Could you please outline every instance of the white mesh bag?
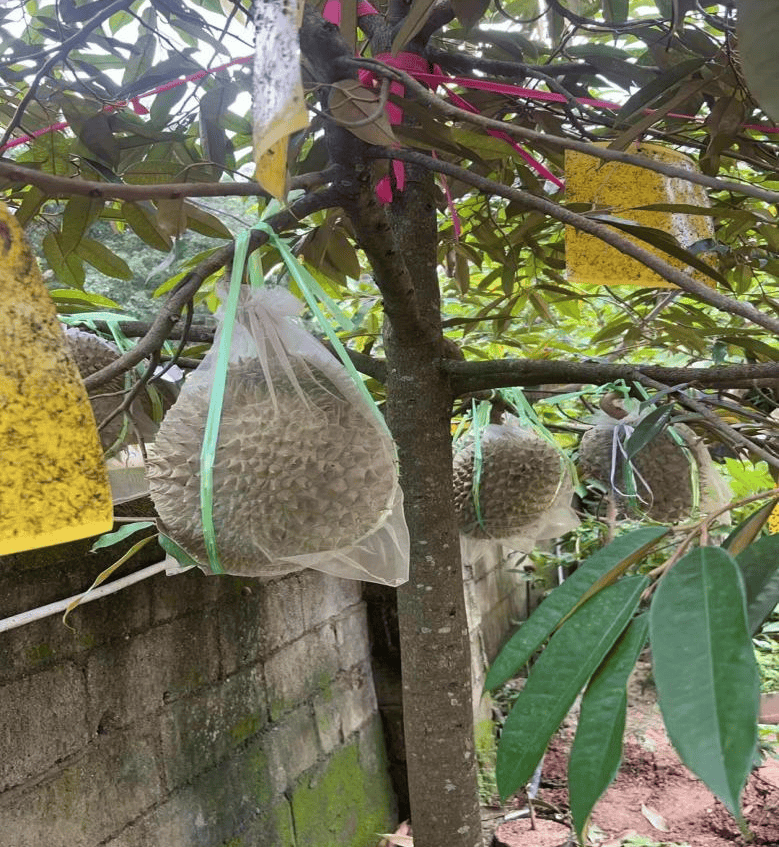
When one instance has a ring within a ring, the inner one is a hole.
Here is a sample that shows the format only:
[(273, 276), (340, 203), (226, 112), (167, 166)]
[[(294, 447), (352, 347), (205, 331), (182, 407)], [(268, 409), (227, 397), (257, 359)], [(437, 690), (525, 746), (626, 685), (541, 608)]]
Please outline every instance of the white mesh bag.
[[(337, 576), (397, 585), (408, 579), (409, 540), (403, 512), (393, 441), (371, 400), (358, 387), (343, 365), (297, 321), (303, 305), (285, 289), (241, 287), (232, 335), (219, 427), (213, 458), (213, 538), (224, 573), (269, 577), (310, 567)], [(147, 459), (150, 493), (160, 517), (160, 529), (205, 570), (213, 570), (204, 536), (201, 497), (201, 451), (224, 324), (221, 324), (212, 349), (182, 389), (179, 399), (167, 415)]]
[(571, 506), (573, 494), (573, 482), (568, 464), (559, 448), (550, 440), (537, 433), (528, 421), (524, 424), (511, 415), (506, 415), (500, 423), (490, 423), (479, 429), (475, 438), (467, 436), (457, 445), (454, 457), (454, 477), (455, 503), (461, 534), (471, 540), (498, 541), (508, 547), (526, 552), (532, 550), (538, 540), (558, 537), (576, 527), (579, 521)]

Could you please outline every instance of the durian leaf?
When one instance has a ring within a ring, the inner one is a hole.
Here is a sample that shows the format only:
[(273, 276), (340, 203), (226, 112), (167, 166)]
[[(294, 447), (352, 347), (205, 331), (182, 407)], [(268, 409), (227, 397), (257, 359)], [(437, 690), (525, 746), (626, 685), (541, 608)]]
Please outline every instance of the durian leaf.
[(635, 455), (655, 438), (664, 430), (674, 410), (668, 407), (658, 407), (643, 417), (625, 443), (625, 449), (628, 460), (632, 459)]
[(779, 497), (759, 509), (748, 517), (732, 530), (721, 546), (733, 556), (737, 556), (746, 549), (755, 540), (762, 530), (769, 518), (775, 505), (779, 502)]
[(737, 564), (726, 551), (715, 547), (703, 547), (690, 552), (672, 567), (659, 583), (650, 611), (650, 629), (654, 671), (659, 703), (669, 737), (684, 763), (696, 774), (740, 821), (740, 795), (752, 766), (757, 740), (759, 676), (747, 623), (744, 585)]
[(102, 273), (107, 276), (125, 280), (132, 279), (134, 275), (126, 261), (114, 253), (100, 241), (87, 237), (83, 237), (75, 248), (76, 254)]
[(68, 311), (98, 310), (109, 308), (121, 308), (119, 304), (102, 295), (77, 289), (56, 289), (49, 292), (57, 307), (58, 311)]
[(406, 16), (391, 45), (391, 53), (395, 55), (408, 44), (422, 28), (427, 20), (437, 0), (414, 0)]
[(189, 228), (203, 235), (214, 238), (231, 239), (233, 234), (230, 231), (218, 217), (209, 213), (190, 202), (185, 201), (183, 205), (183, 209), (187, 219), (187, 224)]
[(86, 591), (71, 602), (66, 608), (62, 618), (62, 623), (70, 629), (74, 629), (67, 623), (68, 616), (77, 606), (81, 604), (90, 593), (112, 575), (119, 567), (130, 559), (145, 546), (156, 539), (156, 535), (153, 534), (143, 538), (134, 544), (120, 559), (100, 573)]
[[(328, 107), (333, 119), (358, 138), (369, 144), (398, 147), (398, 142), (395, 136), (385, 109), (379, 108), (380, 98), (376, 92), (360, 84), (357, 80), (346, 79), (334, 82), (331, 87), (328, 102)], [(370, 117), (374, 118), (368, 124), (359, 123)]]
[(761, 538), (738, 554), (736, 560), (744, 581), (747, 606), (747, 622), (750, 634), (754, 635), (779, 602), (779, 535), (770, 535)]
[(132, 535), (146, 528), (155, 526), (154, 521), (140, 521), (138, 522), (128, 523), (115, 532), (107, 533), (99, 537), (90, 549), (90, 553), (106, 547), (112, 546)]
[(62, 243), (77, 245), (88, 231), (99, 215), (105, 203), (103, 199), (87, 197), (74, 197), (69, 199), (62, 216)]
[(742, 71), (750, 91), (767, 115), (774, 121), (779, 121), (779, 88), (776, 83), (779, 76), (779, 54), (775, 48), (779, 37), (779, 4), (760, 0), (737, 0), (738, 16), (737, 26), (739, 53)]
[(156, 210), (149, 202), (139, 203), (129, 202), (122, 203), (122, 213), (126, 221), (132, 229), (146, 244), (162, 252), (168, 252), (172, 246), (172, 241), (169, 235), (162, 229), (157, 220)]
[(452, 7), (457, 19), (467, 31), (484, 16), (489, 6), (490, 0), (452, 0)]
[(706, 58), (695, 58), (685, 60), (673, 66), (649, 82), (627, 100), (614, 117), (614, 122), (617, 127), (624, 125), (630, 118), (656, 102), (661, 97), (671, 95), (675, 87), (688, 79), (693, 73), (701, 68), (706, 62)]
[[(158, 542), (165, 552), (174, 558), (183, 567), (197, 567), (203, 569), (203, 566), (193, 558), (169, 537), (160, 531)], [(211, 571), (204, 571), (208, 573)]]
[(588, 216), (593, 219), (610, 225), (642, 241), (679, 260), (723, 285), (728, 284), (720, 272), (680, 245), (673, 235), (656, 228), (642, 225), (626, 219), (607, 214), (592, 213)]
[(647, 614), (642, 614), (630, 623), (592, 678), (583, 697), (578, 725), (569, 760), (568, 779), (571, 812), (576, 832), (581, 842), (585, 843), (584, 833), (592, 810), (600, 797), (616, 776), (621, 758), (623, 734), (626, 720), (628, 679), (647, 640), (649, 620)]
[(516, 791), (529, 780), (542, 756), (552, 734), (556, 731), (579, 692), (604, 659), (630, 620), (649, 581), (645, 576), (630, 576), (596, 595), (563, 625), (552, 638), (533, 668), (504, 725), (497, 751), (496, 777), (500, 798), (505, 798)]
[(561, 585), (553, 590), (550, 594), (521, 626), (519, 630), (506, 644), (496, 658), (487, 675), (484, 686), (486, 691), (497, 688), (515, 675), (527, 662), (533, 654), (572, 611), (583, 602), (582, 597), (591, 596), (593, 587), (615, 570), (623, 570), (642, 559), (668, 531), (662, 527), (643, 527), (621, 536), (591, 556)]

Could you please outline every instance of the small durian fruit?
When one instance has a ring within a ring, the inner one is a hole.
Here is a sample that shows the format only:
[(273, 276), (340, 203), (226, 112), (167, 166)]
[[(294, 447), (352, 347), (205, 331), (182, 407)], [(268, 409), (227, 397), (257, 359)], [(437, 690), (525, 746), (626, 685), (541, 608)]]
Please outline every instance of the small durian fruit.
[[(129, 409), (130, 420), (125, 428), (125, 416), (121, 414), (116, 416), (99, 431), (103, 449), (108, 450), (115, 445), (124, 430), (124, 443), (136, 443), (140, 439), (149, 440), (154, 437), (156, 426), (151, 418), (152, 408), (147, 392), (143, 389), (138, 397), (134, 400)], [(82, 379), (95, 373), (118, 359), (121, 354), (115, 345), (99, 336), (79, 329), (70, 327), (65, 330), (65, 335)], [(123, 402), (126, 377), (122, 374), (91, 390), (89, 396), (96, 422), (98, 426)], [(171, 406), (172, 400), (163, 394), (163, 401), (168, 400), (167, 406)]]
[[(96, 335), (74, 328), (67, 328), (64, 333), (81, 376), (84, 379), (118, 359), (120, 354), (116, 346)], [(90, 401), (96, 421), (98, 425), (121, 403), (124, 386), (124, 377), (119, 375), (90, 392)], [(115, 443), (121, 432), (123, 425), (123, 418), (120, 414), (99, 431), (103, 449), (107, 450)]]
[(453, 460), (455, 505), (460, 531), (473, 539), (504, 539), (526, 534), (552, 507), (560, 490), (564, 471), (560, 453), (552, 444), (531, 430), (512, 425), (492, 423), (485, 426), (480, 435), (481, 463), (478, 494), (479, 512), (478, 516), (473, 492), (475, 448), (473, 440), (466, 440), (456, 452)]
[[(695, 500), (690, 463), (695, 460), (678, 442), (669, 431), (662, 431), (631, 458), (636, 496), (630, 498), (632, 508), (659, 522), (671, 523), (686, 519), (692, 512)], [(620, 418), (611, 414), (583, 434), (579, 449), (579, 464), (583, 476), (593, 478), (614, 492), (620, 507), (624, 509), (629, 503), (625, 490), (624, 457), (615, 439), (621, 437), (624, 442), (625, 436), (615, 432), (621, 423), (636, 426), (639, 421), (622, 409), (611, 407)]]
[[(313, 372), (302, 359), (290, 359), (291, 373), (270, 362), (267, 375), (258, 359), (244, 358), (229, 365), (213, 469), (213, 519), (219, 562), (228, 573), (271, 576), (302, 568), (284, 558), (341, 550), (357, 543), (384, 520), (395, 493), (394, 455), (378, 429), (321, 372)], [(196, 377), (188, 383), (161, 425), (155, 444), (148, 448), (147, 467), (151, 495), (161, 519), (163, 532), (204, 566), (208, 561), (202, 530), (200, 483), (200, 455), (210, 400), (210, 381)]]

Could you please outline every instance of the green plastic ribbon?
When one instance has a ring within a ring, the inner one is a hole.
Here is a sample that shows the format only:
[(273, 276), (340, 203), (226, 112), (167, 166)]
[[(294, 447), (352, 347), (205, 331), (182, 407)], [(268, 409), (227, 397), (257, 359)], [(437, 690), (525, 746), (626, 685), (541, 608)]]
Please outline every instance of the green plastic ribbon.
[(471, 431), (474, 442), (473, 471), (472, 478), (472, 497), (477, 523), (484, 530), (484, 523), (480, 501), (480, 487), (483, 468), (482, 436), (484, 428), (489, 424), (492, 404), (488, 401), (472, 402), (471, 419)]
[(213, 520), (213, 467), (223, 406), (232, 338), (251, 233), (247, 231), (236, 236), (229, 290), (222, 321), (222, 329), (215, 367), (208, 413), (200, 458), (200, 500), (203, 535), (210, 566), (213, 573), (218, 574), (225, 573), (219, 559)]
[(276, 247), (288, 271), (300, 289), (313, 315), (345, 369), (352, 379), (357, 389), (366, 401), (385, 432), (389, 433), (388, 426), (340, 340), (319, 307), (318, 301), (324, 305), (342, 329), (350, 331), (354, 329), (354, 324), (312, 276), (298, 261), (285, 241), (267, 223), (261, 222), (256, 227), (267, 234), (271, 243)]
[[(201, 473), (200, 500), (203, 535), (212, 573), (221, 574), (225, 572), (220, 563), (213, 520), (213, 467), (223, 406), (232, 337), (238, 306), (244, 271), (247, 267), (251, 286), (255, 290), (265, 285), (259, 260), (256, 254), (247, 260), (251, 229), (236, 237), (229, 291), (223, 314), (221, 335), (200, 459)], [(311, 275), (297, 260), (287, 244), (267, 223), (261, 222), (254, 227), (264, 232), (278, 251), (289, 273), (296, 282), (315, 318), (359, 391), (368, 403), (384, 430), (388, 431), (386, 423), (342, 344), (317, 303), (322, 303), (342, 328), (348, 330), (354, 329), (353, 323)]]

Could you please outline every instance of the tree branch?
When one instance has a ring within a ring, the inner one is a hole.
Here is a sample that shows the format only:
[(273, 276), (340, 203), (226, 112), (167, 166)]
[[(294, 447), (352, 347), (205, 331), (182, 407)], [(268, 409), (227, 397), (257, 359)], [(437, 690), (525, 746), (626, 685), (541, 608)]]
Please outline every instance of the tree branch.
[[(193, 197), (260, 196), (267, 198), (271, 196), (255, 182), (237, 183), (218, 182), (166, 183), (151, 185), (121, 184), (83, 180), (49, 174), (35, 169), (0, 161), (0, 178), (35, 186), (52, 198), (79, 196), (136, 201), (143, 200), (176, 199)], [(332, 178), (333, 172), (329, 169), (315, 174), (306, 174), (291, 179), (289, 187), (310, 190), (324, 184)]]
[(523, 204), (565, 224), (592, 235), (637, 260), (669, 282), (700, 300), (728, 314), (741, 316), (775, 334), (779, 334), (779, 319), (764, 314), (750, 304), (727, 297), (668, 263), (655, 254), (633, 242), (610, 227), (565, 208), (554, 202), (517, 188), (508, 187), (474, 173), (466, 169), (416, 151), (383, 147), (373, 147), (368, 150), (371, 157), (386, 159), (397, 159), (424, 165), (431, 170), (449, 175), (486, 193), (503, 197)]
[(356, 66), (368, 68), (377, 74), (401, 82), (422, 101), (444, 116), (463, 121), (488, 129), (501, 131), (513, 137), (546, 146), (574, 150), (599, 159), (629, 164), (706, 187), (716, 191), (734, 192), (773, 204), (779, 203), (779, 192), (767, 190), (750, 184), (720, 179), (637, 155), (567, 138), (546, 134), (510, 123), (489, 118), (460, 109), (435, 94), (408, 74), (390, 67), (374, 59), (355, 58), (348, 60)]
[[(386, 361), (345, 347), (346, 352), (359, 372), (374, 379), (383, 384), (386, 380)], [(124, 335), (129, 338), (143, 337), (150, 331), (152, 324), (141, 321), (119, 321), (118, 325)], [(193, 325), (186, 332), (187, 340), (204, 343), (213, 343), (216, 331), (214, 327), (209, 327)], [(170, 340), (180, 339), (183, 335), (183, 329), (174, 324), (167, 337)], [(96, 320), (91, 322), (100, 332), (110, 332), (110, 324), (106, 321)], [(193, 359), (186, 359), (185, 364), (190, 367), (196, 367), (199, 362)], [(331, 350), (329, 342), (325, 339), (319, 338), (324, 346)], [(166, 362), (170, 359), (162, 357)]]
[[(84, 381), (85, 387), (90, 390), (127, 371), (161, 347), (178, 321), (182, 309), (198, 290), (204, 280), (230, 262), (234, 251), (234, 244), (230, 243), (219, 249), (181, 280), (168, 296), (162, 308), (143, 338), (130, 350), (104, 368), (87, 377)], [(268, 219), (267, 223), (277, 232), (293, 227), (304, 217), (316, 211), (340, 205), (340, 193), (331, 187), (314, 194), (307, 195), (294, 202), (288, 209)], [(256, 229), (252, 234), (249, 247), (250, 252), (258, 248), (268, 240), (267, 233)]]
[(674, 368), (652, 365), (643, 365), (518, 359), (472, 362), (442, 359), (440, 367), (451, 375), (453, 386), (459, 396), (475, 392), (504, 387), (575, 383), (601, 385), (621, 379), (628, 381), (646, 377), (666, 386), (686, 384), (698, 388), (750, 387), (762, 380), (774, 380), (779, 378), (779, 363), (768, 363), (720, 366), (708, 368)]
[(501, 76), (514, 81), (521, 80), (538, 72), (546, 76), (556, 77), (578, 73), (583, 74), (596, 74), (598, 69), (586, 62), (549, 64), (541, 66), (509, 61), (488, 59), (467, 54), (453, 54), (447, 51), (427, 46), (425, 56), (431, 63), (440, 65), (442, 69), (455, 74), (470, 73), (477, 70), (492, 76)]

